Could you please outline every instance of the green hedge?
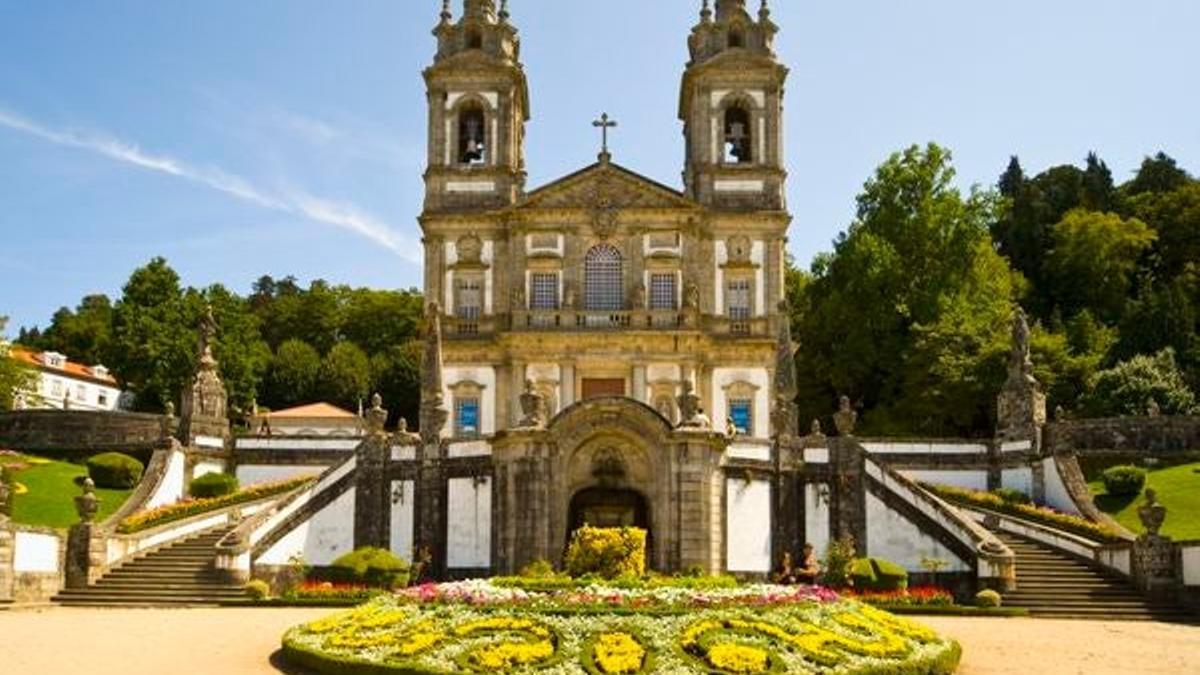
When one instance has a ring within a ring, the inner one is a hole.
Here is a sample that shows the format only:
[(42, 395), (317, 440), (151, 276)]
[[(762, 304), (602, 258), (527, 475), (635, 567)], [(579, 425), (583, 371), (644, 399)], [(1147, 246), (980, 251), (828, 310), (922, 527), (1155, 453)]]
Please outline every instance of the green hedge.
[(851, 564), (850, 575), (854, 588), (878, 591), (888, 591), (901, 590), (907, 588), (908, 574), (906, 570), (893, 562), (879, 558), (858, 558)]
[(87, 468), (89, 476), (97, 487), (105, 489), (129, 489), (135, 487), (141, 479), (144, 468), (141, 462), (130, 456), (121, 453), (111, 452), (93, 456), (87, 460)]
[(1102, 473), (1102, 480), (1107, 494), (1113, 496), (1136, 496), (1140, 494), (1145, 485), (1147, 478), (1147, 471), (1138, 467), (1130, 465), (1122, 465), (1109, 468)]
[(189, 494), (196, 499), (222, 497), (238, 492), (239, 482), (235, 475), (223, 473), (208, 473), (192, 480), (189, 485)]
[(313, 573), (314, 578), (335, 583), (361, 584), (376, 588), (390, 589), (406, 586), (409, 580), (410, 564), (387, 550), (369, 547), (363, 547), (339, 557), (329, 566)]

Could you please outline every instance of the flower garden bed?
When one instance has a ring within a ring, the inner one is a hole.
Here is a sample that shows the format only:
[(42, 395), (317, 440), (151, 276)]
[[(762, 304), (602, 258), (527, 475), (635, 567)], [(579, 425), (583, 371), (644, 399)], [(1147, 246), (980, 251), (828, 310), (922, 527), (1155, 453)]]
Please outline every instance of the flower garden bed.
[(959, 646), (919, 624), (822, 589), (757, 585), (708, 591), (667, 588), (617, 589), (600, 586), (545, 593), (533, 593), (480, 581), (425, 586), (378, 598), (355, 609), (291, 629), (283, 638), (284, 652), (293, 663), (327, 674), (436, 674), (490, 672), (616, 675), (651, 673), (715, 673), (720, 674), (814, 672), (863, 673), (953, 673), (960, 657)]
[(256, 484), (226, 496), (210, 498), (188, 499), (148, 510), (136, 512), (121, 520), (117, 527), (117, 531), (122, 534), (130, 534), (205, 513), (289, 492), (316, 480), (316, 477), (307, 476), (282, 481)]

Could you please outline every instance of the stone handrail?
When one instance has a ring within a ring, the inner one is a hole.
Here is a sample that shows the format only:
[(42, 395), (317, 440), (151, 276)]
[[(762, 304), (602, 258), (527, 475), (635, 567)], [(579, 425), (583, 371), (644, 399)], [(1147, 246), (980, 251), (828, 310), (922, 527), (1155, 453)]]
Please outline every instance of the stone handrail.
[(1015, 555), (999, 538), (957, 509), (892, 468), (875, 461), (868, 456), (865, 461), (865, 469), (869, 477), (877, 481), (886, 489), (896, 493), (975, 554), (976, 560), (977, 577), (1005, 591), (1015, 585)]
[[(150, 503), (171, 487), (166, 484), (169, 478), (168, 472), (172, 459), (183, 459), (183, 451), (178, 442), (172, 441), (170, 447), (155, 451), (146, 467), (138, 484), (120, 508), (99, 524), (99, 528), (104, 531), (114, 532), (120, 522), (130, 515), (150, 507)], [(174, 457), (176, 453), (180, 454), (178, 458)]]

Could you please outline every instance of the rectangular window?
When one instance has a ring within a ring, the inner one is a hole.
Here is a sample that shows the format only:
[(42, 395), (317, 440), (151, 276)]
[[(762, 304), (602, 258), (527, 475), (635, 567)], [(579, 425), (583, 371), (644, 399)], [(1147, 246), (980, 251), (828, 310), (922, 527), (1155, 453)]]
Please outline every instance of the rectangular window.
[(531, 278), (531, 285), (530, 308), (534, 310), (559, 310), (559, 273), (532, 273)]
[(77, 385), (75, 391), (75, 399), (78, 401), (85, 401), (86, 397), (86, 391), (84, 385)]
[(729, 404), (730, 416), (736, 429), (739, 433), (748, 435), (752, 434), (753, 411), (753, 403), (751, 399), (739, 398), (737, 399), (732, 399)]
[(456, 437), (471, 437), (480, 435), (480, 403), (478, 397), (455, 398), (454, 431)]
[(482, 280), (477, 278), (463, 278), (457, 280), (456, 285), (455, 311), (457, 318), (470, 321), (478, 320), (482, 312), (483, 293), (482, 288)]
[(108, 401), (107, 392), (101, 390), (98, 394), (98, 405), (101, 407), (107, 407)]
[(665, 274), (652, 274), (650, 278), (650, 310), (673, 310), (677, 309), (676, 297), (677, 298), (676, 276), (673, 272)]
[(731, 320), (731, 330), (736, 333), (744, 333), (749, 331), (749, 322), (751, 315), (751, 283), (749, 279), (742, 278), (738, 279), (731, 279), (727, 284), (726, 302), (728, 315)]

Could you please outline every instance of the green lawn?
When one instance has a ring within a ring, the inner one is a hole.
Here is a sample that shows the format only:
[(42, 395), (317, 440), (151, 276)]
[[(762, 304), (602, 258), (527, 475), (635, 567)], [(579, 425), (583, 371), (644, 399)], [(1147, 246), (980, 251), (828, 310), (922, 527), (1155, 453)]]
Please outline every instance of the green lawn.
[[(82, 493), (75, 479), (87, 474), (85, 466), (63, 462), (42, 460), (36, 457), (18, 456), (0, 456), (0, 464), (5, 465), (5, 476), (11, 487), (16, 483), (24, 487), (24, 493), (13, 496), (11, 517), (15, 523), (61, 528), (65, 528), (79, 522), (74, 503), (74, 497)], [(101, 500), (97, 520), (102, 520), (117, 510), (133, 490), (119, 490), (97, 489), (96, 494)], [(14, 472), (8, 467), (19, 467)]]
[[(1200, 540), (1200, 462), (1181, 465), (1149, 471), (1147, 485), (1156, 490), (1158, 499), (1168, 510), (1162, 533), (1178, 540)], [(1137, 512), (1143, 498), (1117, 498), (1106, 495), (1101, 480), (1092, 481), (1089, 486), (1095, 496), (1095, 503), (1101, 510), (1112, 515), (1121, 524), (1137, 534), (1143, 531)]]

